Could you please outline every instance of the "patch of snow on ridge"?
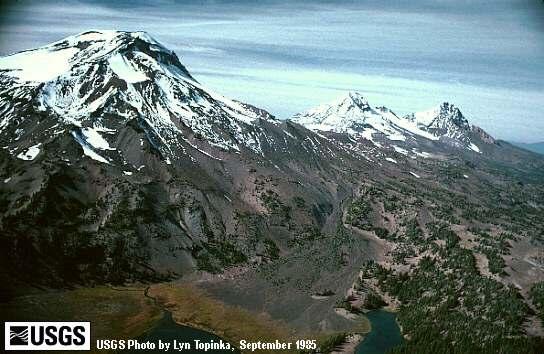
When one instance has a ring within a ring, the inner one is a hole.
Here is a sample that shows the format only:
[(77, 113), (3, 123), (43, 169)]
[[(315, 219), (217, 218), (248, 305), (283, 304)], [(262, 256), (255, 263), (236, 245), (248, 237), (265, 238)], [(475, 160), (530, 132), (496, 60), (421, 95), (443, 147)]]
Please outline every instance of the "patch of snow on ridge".
[(5, 73), (24, 82), (44, 82), (49, 81), (59, 76), (70, 69), (71, 65), (70, 59), (79, 51), (75, 48), (69, 48), (58, 50), (50, 50), (44, 48), (17, 53), (6, 57), (0, 58), (0, 70), (9, 70)]
[(469, 148), (474, 151), (478, 153), (482, 153), (481, 151), (474, 143), (470, 143)]
[(25, 151), (17, 155), (17, 158), (28, 161), (34, 160), (39, 153), (40, 151), (39, 146), (41, 146), (41, 142), (29, 148)]
[(129, 83), (135, 83), (143, 81), (148, 80), (147, 76), (132, 66), (122, 55), (118, 53), (108, 59), (110, 67), (115, 74), (121, 79)]
[(80, 136), (75, 132), (71, 132), (76, 141), (79, 143), (83, 150), (84, 154), (92, 159), (97, 161), (103, 163), (109, 164), (110, 162), (92, 150), (92, 149), (86, 141)]
[(111, 148), (106, 140), (98, 133), (98, 129), (88, 128), (83, 128), (81, 130), (86, 142), (94, 148), (96, 149), (105, 150), (115, 150), (115, 148)]
[(200, 89), (205, 91), (212, 99), (220, 103), (222, 109), (226, 111), (229, 115), (247, 124), (252, 124), (258, 117), (258, 115), (252, 111), (244, 107), (239, 103), (234, 101), (203, 86), (198, 83), (193, 81), (192, 84), (196, 87)]
[(53, 44), (60, 43), (67, 41), (72, 45), (75, 45), (83, 40), (88, 41), (108, 41), (114, 38), (119, 32), (112, 30), (102, 30), (98, 31), (89, 31), (72, 36)]
[(439, 140), (439, 138), (432, 134), (419, 128), (418, 124), (416, 122), (412, 122), (409, 120), (395, 116), (391, 120), (394, 124), (400, 128), (413, 134), (421, 136), (426, 138), (430, 140)]
[(420, 177), (419, 175), (415, 173), (410, 171), (409, 173), (415, 177), (417, 178), (421, 178)]
[(385, 160), (393, 163), (397, 164), (397, 161), (396, 160), (389, 157), (385, 158)]
[(367, 128), (369, 129), (365, 129), (362, 133), (361, 131), (360, 136), (372, 142), (376, 145), (378, 144), (373, 140), (373, 134), (377, 132), (373, 129), (371, 128)]
[(412, 149), (412, 152), (418, 156), (421, 157), (426, 158), (430, 158), (434, 156), (430, 153), (423, 151), (419, 151), (416, 149)]
[(393, 149), (397, 152), (404, 155), (408, 156), (408, 154), (409, 154), (407, 150), (402, 148), (395, 145), (393, 145)]
[(440, 108), (439, 106), (428, 110), (414, 113), (415, 120), (418, 125), (429, 126), (436, 118), (440, 113)]

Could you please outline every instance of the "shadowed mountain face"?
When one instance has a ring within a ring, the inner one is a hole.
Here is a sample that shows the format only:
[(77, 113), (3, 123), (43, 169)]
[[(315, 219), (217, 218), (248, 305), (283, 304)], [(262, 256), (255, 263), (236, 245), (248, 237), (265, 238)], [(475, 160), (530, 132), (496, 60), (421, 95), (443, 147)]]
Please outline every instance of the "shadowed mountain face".
[[(259, 262), (288, 247), (286, 237), (295, 231), (289, 223), (301, 218), (306, 227), (323, 228), (346, 187), (336, 190), (336, 184), (326, 185), (342, 169), (332, 164), (338, 157), (351, 155), (327, 139), (292, 123), (278, 121), (264, 110), (228, 99), (203, 87), (188, 73), (176, 56), (144, 33), (110, 32), (87, 32), (46, 46), (1, 59), (1, 131), (3, 175), (2, 192), (2, 222), (4, 251), (20, 254), (15, 263), (7, 265), (11, 272), (59, 286), (73, 282), (102, 281), (123, 281), (127, 279), (171, 277), (200, 269), (217, 272), (233, 264)], [(294, 189), (300, 189), (308, 203), (309, 211), (295, 210), (290, 199)], [(35, 68), (52, 62), (57, 65), (40, 70)], [(276, 228), (274, 233), (265, 232), (272, 227)]]
[[(472, 125), (456, 106), (446, 103), (428, 111), (400, 117), (387, 107), (372, 107), (362, 95), (355, 92), (282, 122), (258, 107), (225, 98), (198, 83), (173, 53), (142, 32), (95, 31), (73, 36), (47, 46), (0, 58), (0, 270), (3, 284), (11, 284), (1, 296), (10, 297), (32, 286), (63, 287), (75, 285), (165, 280), (190, 275), (201, 279), (222, 275), (205, 286), (224, 301), (270, 313), (300, 328), (319, 330), (346, 330), (351, 322), (340, 310), (362, 307), (369, 292), (391, 295), (391, 303), (420, 306), (416, 300), (425, 298), (401, 293), (392, 285), (399, 273), (416, 274), (430, 268), (426, 256), (431, 258), (441, 281), (455, 292), (464, 279), (486, 279), (496, 291), (507, 292), (514, 283), (524, 300), (514, 297), (518, 316), (505, 333), (518, 338), (530, 316), (528, 288), (544, 274), (536, 267), (528, 277), (521, 271), (523, 259), (533, 259), (543, 240), (544, 158), (493, 138), (480, 128)], [(503, 313), (493, 312), (488, 317), (489, 323), (504, 323)], [(374, 261), (387, 269), (381, 276), (378, 269), (366, 262)], [(310, 295), (324, 293), (326, 300), (318, 303)], [(473, 298), (490, 295), (471, 288)], [(406, 322), (405, 329), (414, 336), (421, 335)], [(470, 264), (477, 260), (473, 268), (463, 268), (461, 258)], [(375, 283), (383, 274), (391, 283)], [(359, 271), (364, 266), (367, 271), (366, 283)], [(349, 300), (342, 298), (348, 288), (353, 295)]]

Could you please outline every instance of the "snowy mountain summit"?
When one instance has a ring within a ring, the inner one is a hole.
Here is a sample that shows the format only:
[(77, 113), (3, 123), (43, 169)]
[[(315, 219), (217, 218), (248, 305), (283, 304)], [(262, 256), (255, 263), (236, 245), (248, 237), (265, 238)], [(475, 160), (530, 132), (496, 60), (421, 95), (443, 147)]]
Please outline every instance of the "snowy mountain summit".
[[(144, 32), (88, 31), (41, 47), (0, 58), (0, 147), (19, 160), (33, 161), (51, 146), (53, 152), (59, 149), (58, 139), (63, 139), (61, 146), (78, 157), (84, 155), (96, 161), (118, 166), (129, 164), (136, 168), (150, 159), (149, 154), (168, 164), (177, 159), (192, 160), (202, 155), (219, 161), (229, 153), (247, 153), (284, 159), (286, 155), (307, 148), (307, 153), (325, 154), (332, 153), (316, 141), (328, 138), (305, 129), (301, 136), (291, 134), (289, 124), (280, 122), (264, 110), (224, 97), (201, 85), (188, 71), (176, 54)], [(294, 116), (294, 121), (314, 131), (344, 134), (370, 141), (377, 146), (420, 154), (431, 145), (464, 148), (479, 152), (481, 145), (495, 141), (481, 129), (470, 125), (456, 106), (445, 103), (435, 109), (402, 117), (385, 107), (373, 107), (360, 93), (350, 92), (334, 101)], [(66, 156), (63, 161), (74, 161)]]
[(416, 123), (399, 117), (393, 112), (385, 107), (373, 108), (369, 105), (367, 99), (357, 92), (350, 92), (346, 95), (341, 97), (330, 103), (321, 105), (306, 112), (295, 115), (292, 119), (298, 123), (303, 125), (312, 130), (326, 131), (330, 131), (338, 133), (348, 133), (354, 135), (359, 135), (373, 141), (374, 134), (382, 134), (390, 140), (403, 141), (407, 139), (408, 134), (415, 134), (425, 136), (430, 139), (434, 139), (432, 135), (418, 128)]
[[(34, 287), (57, 289), (115, 283), (161, 282), (186, 276), (219, 279), (225, 271), (236, 276), (235, 286), (243, 291), (294, 289), (302, 282), (310, 293), (321, 293), (323, 284), (337, 284), (337, 278), (357, 269), (368, 258), (358, 250), (368, 248), (368, 241), (348, 229), (359, 228), (388, 244), (389, 253), (380, 255), (400, 266), (415, 253), (429, 250), (419, 241), (436, 239), (433, 225), (459, 224), (464, 230), (474, 224), (477, 217), (484, 214), (486, 224), (507, 231), (540, 219), (539, 197), (544, 194), (544, 158), (491, 138), (481, 129), (471, 126), (457, 108), (446, 103), (433, 110), (402, 117), (387, 108), (373, 106), (356, 91), (295, 117), (295, 121), (281, 121), (259, 108), (223, 97), (200, 84), (172, 51), (143, 32), (90, 31), (38, 48), (0, 58), (0, 251), (0, 275), (8, 287), (0, 292), (7, 300)], [(275, 270), (267, 283), (252, 274), (271, 265)], [(529, 213), (523, 221), (503, 208), (510, 205)], [(416, 237), (404, 237), (412, 223), (426, 233)], [(292, 296), (293, 291), (281, 291), (286, 297), (271, 303), (273, 307)], [(446, 248), (440, 246), (430, 250), (439, 257)], [(334, 311), (331, 306), (322, 317), (325, 322)], [(306, 320), (308, 310), (300, 309), (301, 320)], [(315, 306), (307, 295), (307, 309)], [(542, 228), (534, 228), (529, 232), (536, 235)], [(249, 273), (228, 270), (247, 269)]]
[(251, 106), (225, 98), (204, 87), (193, 78), (174, 53), (143, 32), (99, 31), (88, 31), (59, 41), (43, 47), (14, 54), (0, 59), (0, 135), (10, 129), (12, 139), (18, 139), (29, 133), (30, 127), (25, 128), (24, 117), (32, 114), (45, 115), (56, 118), (50, 134), (58, 134), (69, 131), (87, 155), (102, 162), (108, 162), (107, 151), (115, 149), (112, 135), (132, 120), (145, 132), (146, 140), (166, 157), (176, 148), (183, 150), (184, 140), (195, 136), (223, 150), (236, 151), (245, 148), (260, 152), (253, 121), (272, 118)]
[[(480, 153), (480, 150), (473, 140), (483, 140), (487, 143), (493, 143), (493, 139), (479, 128), (471, 125), (458, 108), (446, 102), (433, 109), (400, 117), (387, 107), (372, 107), (364, 97), (358, 92), (350, 92), (328, 104), (324, 104), (303, 113), (296, 114), (292, 119), (312, 130), (317, 131), (344, 133), (354, 136), (361, 137), (380, 145), (382, 141), (399, 142), (416, 142), (421, 139), (443, 143), (450, 146), (463, 147)], [(483, 133), (487, 139), (479, 139)]]
[(457, 107), (447, 102), (445, 102), (435, 108), (422, 112), (415, 113), (406, 117), (408, 119), (417, 122), (418, 126), (428, 130), (433, 130), (438, 136), (443, 135), (447, 135), (454, 138), (458, 135), (460, 131), (469, 129), (470, 127), (468, 121)]
[(163, 71), (167, 69), (188, 79), (192, 79), (175, 54), (167, 49), (144, 32), (124, 32), (107, 30), (109, 31), (90, 31), (75, 35), (42, 47), (17, 53), (0, 59), (0, 64), (5, 75), (15, 78), (20, 82), (35, 83), (52, 81), (82, 66), (108, 62), (112, 71), (121, 79), (130, 83), (134, 83), (151, 79), (144, 72), (143, 67), (147, 64), (158, 64), (147, 69), (157, 69), (162, 66)]

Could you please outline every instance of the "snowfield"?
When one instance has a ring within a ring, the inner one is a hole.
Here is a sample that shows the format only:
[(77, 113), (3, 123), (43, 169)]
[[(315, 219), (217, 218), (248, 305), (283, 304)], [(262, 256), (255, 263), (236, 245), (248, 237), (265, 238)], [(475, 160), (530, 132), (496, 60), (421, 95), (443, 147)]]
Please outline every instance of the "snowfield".
[(39, 153), (40, 152), (40, 148), (41, 143), (38, 144), (33, 146), (24, 151), (17, 155), (17, 158), (28, 161), (34, 160)]

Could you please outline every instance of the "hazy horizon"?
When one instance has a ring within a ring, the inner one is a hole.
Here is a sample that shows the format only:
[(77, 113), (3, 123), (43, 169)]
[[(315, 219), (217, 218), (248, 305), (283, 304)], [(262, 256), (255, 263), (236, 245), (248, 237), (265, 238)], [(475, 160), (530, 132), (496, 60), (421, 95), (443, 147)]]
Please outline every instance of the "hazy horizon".
[(401, 114), (424, 110), (446, 101), (457, 104), (472, 124), (479, 125), (497, 138), (527, 143), (544, 141), (544, 122), (541, 111), (544, 100), (544, 3), (536, 0), (454, 1), (419, 0), (406, 3), (399, 1), (307, 1), (300, 5), (285, 1), (264, 1), (257, 4), (249, 1), (160, 1), (153, 3), (141, 1), (69, 1), (21, 1), (4, 4), (0, 16), (0, 55), (37, 47), (73, 34), (93, 29), (144, 30), (176, 52), (188, 69), (199, 81), (220, 93), (264, 108), (280, 118), (289, 118), (293, 114), (332, 100), (350, 90), (360, 91), (374, 107), (384, 105)]

